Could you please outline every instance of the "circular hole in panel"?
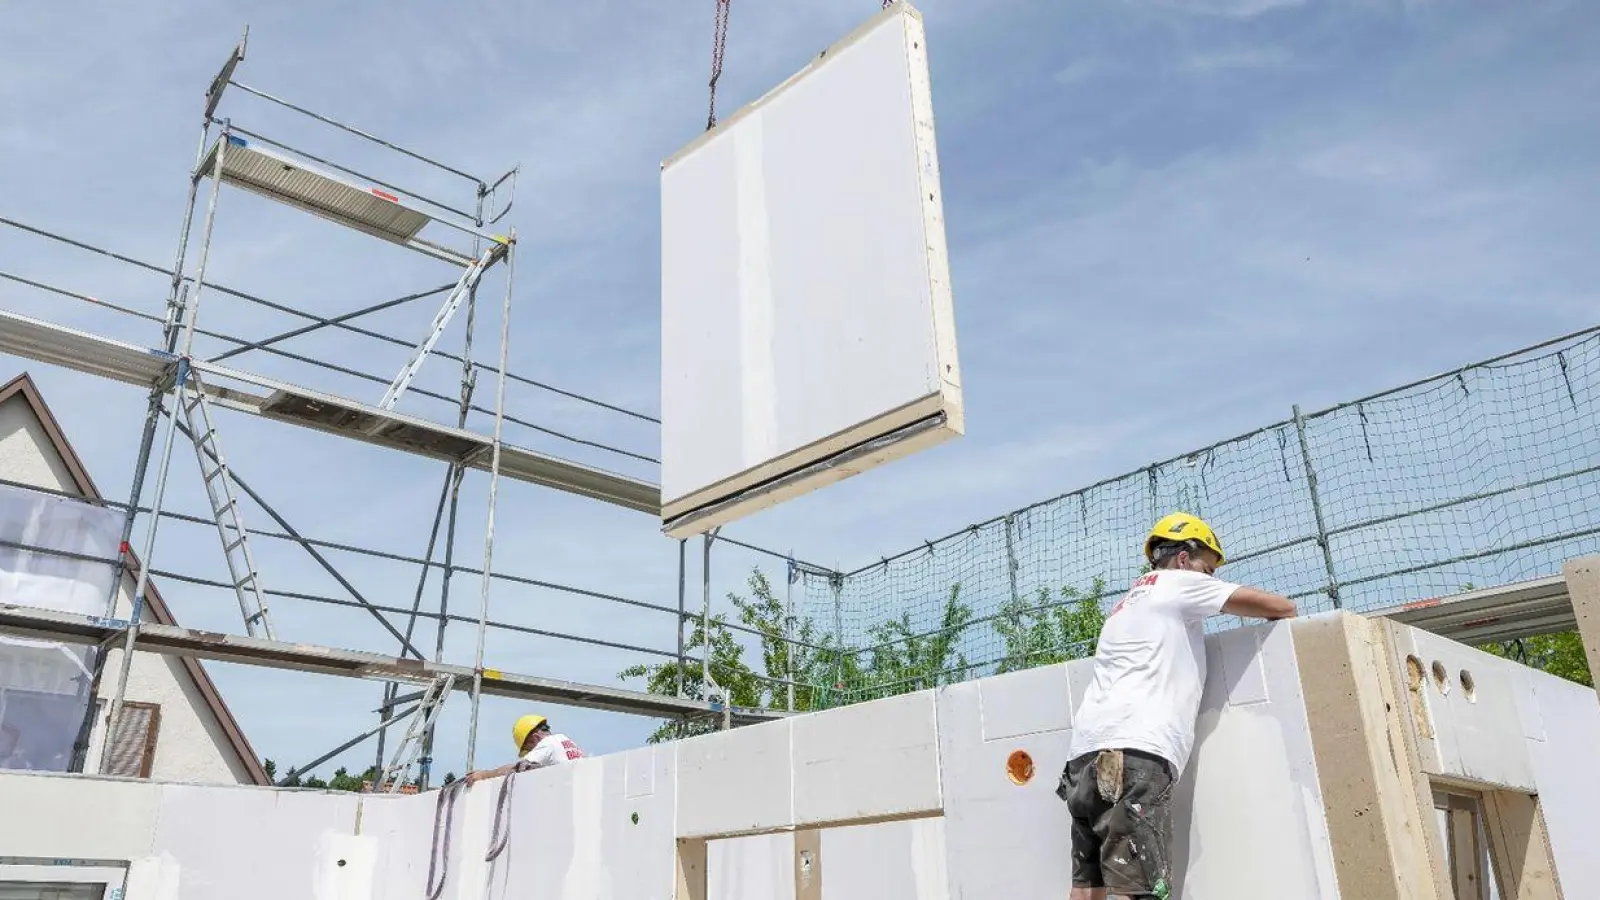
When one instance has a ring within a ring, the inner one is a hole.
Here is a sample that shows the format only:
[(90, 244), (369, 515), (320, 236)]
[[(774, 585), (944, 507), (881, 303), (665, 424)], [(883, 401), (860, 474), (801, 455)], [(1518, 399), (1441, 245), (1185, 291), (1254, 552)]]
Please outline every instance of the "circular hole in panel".
[(1006, 772), (1011, 781), (1018, 785), (1024, 785), (1031, 781), (1035, 770), (1032, 758), (1026, 751), (1016, 750), (1009, 755), (1006, 762)]
[(1435, 660), (1431, 666), (1433, 678), (1437, 688), (1443, 694), (1448, 694), (1450, 689), (1450, 682), (1447, 671), (1441, 661)]
[(1475, 702), (1476, 698), (1475, 691), (1475, 681), (1470, 671), (1464, 669), (1460, 671), (1459, 676), (1464, 695), (1469, 702)]
[(1414, 691), (1419, 690), (1423, 685), (1425, 677), (1423, 664), (1416, 655), (1407, 655), (1406, 660), (1409, 687)]

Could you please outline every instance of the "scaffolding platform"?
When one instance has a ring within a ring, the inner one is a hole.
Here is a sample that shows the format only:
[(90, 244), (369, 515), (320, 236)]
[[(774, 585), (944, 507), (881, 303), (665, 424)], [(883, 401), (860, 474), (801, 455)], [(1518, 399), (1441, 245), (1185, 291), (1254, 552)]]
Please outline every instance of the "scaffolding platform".
[[(493, 441), (485, 435), (378, 408), (195, 359), (193, 369), (208, 377), (203, 390), (218, 406), (444, 461), (455, 461), (484, 472), (491, 470)], [(175, 355), (0, 310), (0, 351), (149, 389), (171, 375), (179, 359)], [(499, 472), (509, 478), (659, 516), (660, 488), (647, 482), (502, 443)], [(218, 378), (254, 384), (269, 391), (262, 394), (215, 384)]]
[[(473, 668), (351, 650), (188, 629), (180, 626), (145, 623), (138, 629), (134, 650), (184, 657), (373, 680), (394, 681), (426, 685), (442, 675), (456, 675), (455, 690), (472, 691)], [(483, 695), (645, 716), (684, 717), (719, 716), (725, 711), (721, 704), (522, 674), (485, 669), (481, 691)], [(95, 646), (111, 640), (128, 629), (129, 622), (0, 603), (0, 629), (19, 636)], [(792, 715), (782, 711), (732, 706), (727, 712), (735, 723), (749, 724)]]
[(490, 241), (493, 237), (437, 217), (408, 204), (396, 194), (376, 187), (363, 186), (318, 168), (301, 159), (231, 133), (224, 133), (210, 148), (195, 172), (196, 179), (208, 177), (215, 171), (216, 156), (226, 142), (220, 176), (222, 182), (302, 210), (339, 224), (465, 267), (475, 264), (475, 257), (417, 237), (429, 223), (439, 222)]
[(1565, 576), (1558, 575), (1518, 583), (1476, 590), (1446, 597), (1416, 601), (1370, 614), (1395, 620), (1468, 645), (1514, 640), (1518, 638), (1577, 629), (1577, 619)]

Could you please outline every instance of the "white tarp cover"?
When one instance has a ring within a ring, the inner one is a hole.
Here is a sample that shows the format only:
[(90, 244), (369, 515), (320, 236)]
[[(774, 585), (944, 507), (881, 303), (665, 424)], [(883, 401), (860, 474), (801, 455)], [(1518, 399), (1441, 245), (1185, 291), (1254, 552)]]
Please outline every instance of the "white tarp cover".
[[(0, 488), (0, 602), (89, 615), (104, 615), (112, 586), (123, 518), (120, 512), (81, 501), (9, 486)], [(87, 709), (91, 649), (50, 642), (0, 635), (0, 768), (66, 771), (70, 764), (72, 747)]]

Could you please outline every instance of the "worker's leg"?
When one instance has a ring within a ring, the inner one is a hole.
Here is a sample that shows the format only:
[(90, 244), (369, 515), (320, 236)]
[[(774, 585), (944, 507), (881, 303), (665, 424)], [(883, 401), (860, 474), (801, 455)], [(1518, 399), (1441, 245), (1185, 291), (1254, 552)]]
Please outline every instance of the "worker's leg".
[(1171, 769), (1165, 761), (1155, 756), (1135, 751), (1124, 751), (1121, 778), (1122, 791), (1106, 815), (1101, 864), (1107, 887), (1112, 896), (1134, 900), (1167, 900), (1171, 892), (1170, 851), (1171, 816), (1170, 804), (1174, 786)]
[(1071, 820), (1072, 885), (1070, 900), (1105, 900), (1106, 894), (1101, 869), (1101, 840), (1096, 826), (1103, 821), (1108, 804), (1099, 799), (1096, 783), (1094, 764), (1097, 754), (1091, 753), (1069, 761), (1063, 772), (1057, 793), (1067, 804)]

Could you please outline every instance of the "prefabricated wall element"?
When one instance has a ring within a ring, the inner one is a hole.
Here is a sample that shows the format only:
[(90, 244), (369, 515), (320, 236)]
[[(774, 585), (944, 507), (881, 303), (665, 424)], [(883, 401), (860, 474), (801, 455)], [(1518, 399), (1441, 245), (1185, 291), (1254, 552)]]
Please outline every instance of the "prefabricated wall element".
[[(1585, 652), (1590, 673), (1600, 673), (1600, 554), (1567, 561), (1563, 567), (1563, 574)], [(1596, 689), (1600, 691), (1600, 682), (1596, 682)]]
[(662, 165), (662, 494), (664, 531), (675, 538), (695, 534), (958, 435), (964, 427), (926, 44), (920, 12), (902, 1), (883, 11), (814, 59), (804, 70), (674, 154)]
[[(1596, 747), (1600, 747), (1600, 698), (1589, 688), (1419, 630), (1392, 623), (1388, 626), (1391, 663), (1409, 694), (1404, 724), (1417, 749), (1417, 764), (1428, 777), (1452, 790), (1479, 796), (1501, 880), (1528, 881), (1525, 892), (1546, 884), (1558, 884), (1567, 897), (1600, 896), (1600, 859), (1590, 851), (1596, 839), (1593, 810), (1600, 807), (1600, 771), (1594, 764)], [(1502, 887), (1501, 896), (1519, 896)]]
[[(575, 762), (415, 796), (357, 795), (298, 789), (196, 785), (30, 773), (0, 773), (0, 865), (10, 857), (89, 860), (128, 872), (128, 900), (312, 897), (322, 900), (506, 900), (529, 895), (600, 900), (1058, 900), (1070, 892), (1072, 839), (1068, 812), (1054, 791), (1070, 750), (1079, 699), (1093, 677), (1093, 660), (1077, 660)], [(1192, 759), (1173, 791), (1173, 888), (1182, 900), (1461, 900), (1573, 900), (1600, 894), (1591, 811), (1600, 806), (1594, 748), (1600, 745), (1600, 700), (1588, 689), (1400, 624), (1338, 612), (1208, 635), (1207, 670)]]

